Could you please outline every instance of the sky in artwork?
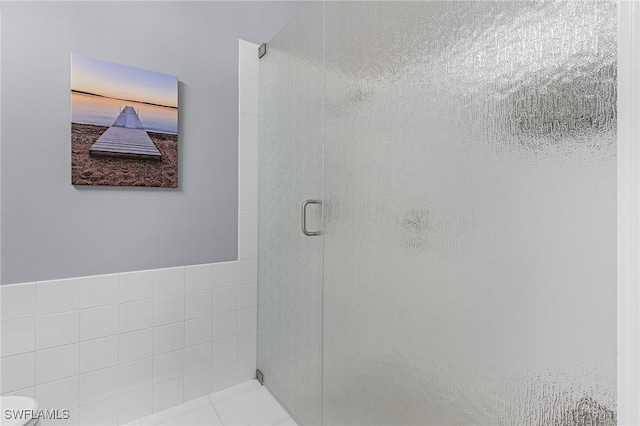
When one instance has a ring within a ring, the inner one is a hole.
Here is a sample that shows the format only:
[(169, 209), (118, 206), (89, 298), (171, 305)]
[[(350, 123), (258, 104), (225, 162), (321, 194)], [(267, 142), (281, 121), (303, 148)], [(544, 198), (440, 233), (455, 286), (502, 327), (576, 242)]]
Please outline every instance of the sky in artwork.
[(178, 86), (177, 77), (161, 73), (99, 60), (79, 55), (73, 54), (71, 58), (71, 90), (85, 92), (107, 97), (160, 105), (178, 108)]

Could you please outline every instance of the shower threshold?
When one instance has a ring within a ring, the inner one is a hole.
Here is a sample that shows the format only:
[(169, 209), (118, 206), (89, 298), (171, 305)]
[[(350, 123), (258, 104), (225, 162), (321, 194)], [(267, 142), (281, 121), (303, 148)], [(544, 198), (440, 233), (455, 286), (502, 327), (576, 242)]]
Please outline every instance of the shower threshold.
[(252, 380), (247, 382), (204, 396), (126, 424), (125, 426), (193, 426), (200, 425), (204, 426), (227, 425), (297, 425), (264, 386), (261, 386), (257, 380)]

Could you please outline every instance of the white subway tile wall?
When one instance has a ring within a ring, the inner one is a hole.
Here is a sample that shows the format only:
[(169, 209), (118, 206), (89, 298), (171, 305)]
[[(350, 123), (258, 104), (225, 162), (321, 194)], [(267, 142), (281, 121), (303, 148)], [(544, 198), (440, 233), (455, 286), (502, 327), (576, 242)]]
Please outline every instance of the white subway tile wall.
[(91, 340), (80, 343), (79, 372), (84, 373), (118, 365), (118, 336), (109, 336), (109, 337)]
[(250, 308), (244, 309), (238, 311), (238, 333), (243, 333), (256, 330), (257, 328), (257, 307), (254, 306)]
[(191, 320), (187, 320), (185, 323), (185, 347), (201, 344), (212, 341), (212, 331), (215, 321), (212, 316), (208, 316)]
[(125, 363), (153, 356), (153, 328), (148, 328), (146, 329), (128, 333), (123, 333), (119, 335), (119, 363)]
[(175, 323), (185, 320), (185, 301), (184, 294), (156, 298), (154, 302), (154, 326), (158, 326)]
[(28, 352), (30, 353), (3, 358), (1, 379), (0, 386), (4, 389), (19, 389), (31, 386), (35, 383), (35, 369), (33, 368), (35, 364), (35, 352)]
[(154, 295), (154, 271), (149, 271), (133, 272), (121, 274), (120, 281), (120, 303), (144, 300), (153, 299)]
[[(238, 284), (241, 270), (244, 277), (255, 277), (257, 273), (246, 270), (258, 263), (243, 264), (239, 269), (237, 261), (150, 271), (110, 275), (107, 279), (88, 277), (52, 281), (52, 286), (76, 301), (71, 304), (51, 290), (46, 282), (0, 286), (2, 304), (22, 307), (20, 313), (10, 308), (2, 320), (1, 393), (36, 397), (43, 408), (72, 409), (72, 416), (66, 424), (111, 424), (127, 422), (253, 378), (256, 366), (256, 283)], [(61, 302), (58, 308), (49, 308), (42, 300), (41, 294)], [(96, 289), (97, 283), (105, 283), (112, 291), (108, 294)], [(134, 288), (124, 289), (128, 283)]]
[(237, 372), (238, 365), (238, 361), (233, 361), (228, 363), (216, 366), (214, 366), (213, 371), (213, 377), (216, 379), (213, 383), (213, 387), (212, 391), (216, 392), (232, 386), (235, 384), (239, 383), (238, 376), (238, 370)]
[(36, 340), (36, 321), (35, 317), (1, 322), (0, 327), (2, 342), (0, 346), (0, 354), (3, 358), (9, 356), (30, 352), (35, 350)]
[(184, 350), (184, 355), (185, 361), (184, 363), (185, 367), (184, 374), (192, 374), (212, 367), (213, 363), (212, 343), (209, 342), (204, 344), (189, 347)]
[(214, 270), (214, 279), (213, 286), (215, 289), (219, 288), (232, 287), (237, 285), (238, 279), (238, 266), (237, 262), (225, 262), (227, 263), (217, 264)]
[(37, 284), (37, 315), (45, 315), (65, 312), (76, 311), (80, 309), (80, 289), (81, 279), (73, 279), (69, 280), (65, 280), (51, 281)]
[(152, 327), (154, 323), (154, 304), (152, 299), (121, 303), (119, 306), (119, 332), (121, 333), (139, 330)]
[(155, 356), (153, 360), (153, 383), (155, 384), (180, 377), (184, 375), (184, 350), (179, 350)]
[(212, 369), (210, 368), (199, 372), (190, 374), (184, 376), (185, 392), (185, 401), (191, 400), (208, 394), (212, 392)]
[(242, 383), (248, 380), (254, 379), (256, 375), (257, 354), (253, 354), (253, 355), (242, 358), (237, 361), (237, 382)]
[(152, 385), (153, 369), (153, 363), (154, 359), (151, 357), (150, 357), (128, 363), (119, 364), (119, 394), (125, 394), (133, 391), (137, 389), (141, 389), (149, 387)]
[(119, 395), (118, 400), (118, 419), (120, 423), (126, 422), (144, 417), (152, 414), (153, 398), (152, 388), (149, 387), (136, 390), (129, 393)]
[[(78, 425), (86, 426), (101, 425), (118, 424), (118, 399), (114, 397), (91, 404), (85, 405), (79, 408), (77, 416)], [(71, 418), (76, 417), (72, 415)]]
[(103, 369), (80, 375), (79, 380), (79, 397), (79, 405), (82, 406), (117, 396), (118, 390), (118, 375), (116, 366), (111, 368)]
[(214, 268), (212, 264), (206, 264), (204, 265), (200, 265), (190, 266), (186, 268), (185, 283), (185, 291), (188, 293), (200, 291), (211, 291), (213, 287), (213, 276)]
[(119, 334), (119, 326), (118, 322), (119, 308), (117, 304), (106, 306), (80, 310), (80, 339), (84, 341), (97, 338)]
[(239, 160), (238, 235), (239, 261), (216, 263), (0, 286), (1, 369), (0, 394), (5, 395), (21, 395), (38, 398), (41, 408), (71, 409), (71, 418), (55, 424), (82, 425), (100, 424), (105, 425), (122, 424), (254, 378), (256, 366), (256, 352), (258, 168), (258, 45), (240, 40), (239, 46)]
[(117, 304), (119, 301), (119, 284), (120, 278), (118, 274), (103, 275), (84, 277), (81, 279), (80, 292), (80, 305), (81, 309), (90, 308), (100, 306)]
[(237, 311), (230, 312), (219, 314), (214, 316), (214, 320), (213, 339), (217, 340), (230, 337), (236, 335), (239, 330), (238, 319), (238, 315)]
[(35, 315), (36, 285), (32, 283), (30, 284), (27, 283), (20, 286), (13, 286), (9, 288), (1, 302), (1, 320), (5, 321), (31, 317)]
[(79, 342), (79, 334), (80, 317), (78, 311), (68, 312), (36, 317), (36, 349), (39, 350)]
[(233, 286), (215, 290), (214, 293), (213, 314), (215, 315), (236, 310), (238, 305), (237, 290), (237, 286)]
[(184, 379), (182, 375), (180, 377), (167, 381), (161, 383), (153, 386), (153, 412), (159, 411), (181, 404), (184, 400)]
[(35, 376), (36, 384), (42, 384), (60, 379), (74, 376), (79, 374), (79, 344), (73, 344), (71, 345), (61, 346), (49, 349), (37, 351), (35, 361)]
[(41, 407), (72, 407), (77, 404), (79, 397), (79, 376), (74, 376), (72, 377), (36, 386), (36, 397)]

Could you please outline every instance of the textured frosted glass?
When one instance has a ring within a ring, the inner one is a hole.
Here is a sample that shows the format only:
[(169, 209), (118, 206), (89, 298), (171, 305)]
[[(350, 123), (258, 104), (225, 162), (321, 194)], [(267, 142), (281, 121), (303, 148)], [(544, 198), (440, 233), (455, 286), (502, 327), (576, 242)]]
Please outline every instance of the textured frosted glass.
[(617, 8), (615, 2), (430, 2), (326, 2), (325, 7), (325, 219), (324, 249), (323, 418), (325, 424), (508, 425), (615, 425), (616, 393), (616, 59)]
[[(305, 199), (322, 199), (323, 99), (322, 36), (322, 3), (316, 3), (309, 6), (268, 44), (268, 53), (260, 61), (260, 70), (259, 259), (258, 326), (258, 368), (265, 374), (265, 384), (297, 420), (305, 424), (319, 424), (321, 420), (322, 277), (322, 236), (305, 238), (300, 229), (300, 206)], [(321, 229), (321, 208), (310, 205), (308, 228), (314, 230)]]

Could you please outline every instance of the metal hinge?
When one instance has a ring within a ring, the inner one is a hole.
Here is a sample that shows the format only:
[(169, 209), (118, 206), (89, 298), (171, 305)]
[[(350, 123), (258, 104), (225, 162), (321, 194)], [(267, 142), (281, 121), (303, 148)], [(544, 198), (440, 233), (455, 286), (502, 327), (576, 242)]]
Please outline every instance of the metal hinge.
[(256, 373), (256, 378), (261, 385), (264, 385), (264, 378), (263, 373), (259, 370), (257, 368)]
[(262, 58), (266, 53), (267, 48), (267, 44), (265, 43), (263, 43), (259, 46), (258, 53), (259, 58)]

